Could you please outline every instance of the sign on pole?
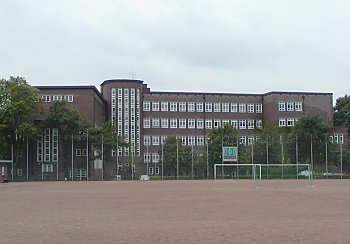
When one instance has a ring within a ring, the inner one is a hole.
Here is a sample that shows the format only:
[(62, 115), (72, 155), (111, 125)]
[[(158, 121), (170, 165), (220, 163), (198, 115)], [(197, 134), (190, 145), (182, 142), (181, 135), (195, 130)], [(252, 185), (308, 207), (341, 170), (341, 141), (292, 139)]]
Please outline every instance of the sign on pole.
[(222, 160), (223, 162), (228, 161), (237, 161), (238, 155), (238, 148), (236, 147), (223, 147), (223, 151), (222, 156), (223, 154), (223, 160)]

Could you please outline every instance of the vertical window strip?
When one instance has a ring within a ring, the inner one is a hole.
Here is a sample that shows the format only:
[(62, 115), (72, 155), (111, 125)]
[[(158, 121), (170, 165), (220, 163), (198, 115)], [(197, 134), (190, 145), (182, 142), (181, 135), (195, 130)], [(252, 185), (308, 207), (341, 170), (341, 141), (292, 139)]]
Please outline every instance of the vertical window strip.
[(52, 131), (52, 160), (53, 162), (57, 162), (58, 160), (58, 146), (59, 148), (58, 141), (58, 128), (53, 128)]
[(42, 162), (43, 160), (43, 135), (40, 135), (40, 137), (38, 141), (37, 142), (37, 162)]
[(116, 120), (116, 90), (117, 89), (113, 88), (111, 90), (111, 122), (113, 126), (115, 126)]
[(49, 162), (50, 160), (50, 145), (51, 147), (50, 142), (50, 128), (46, 128), (44, 134), (44, 160), (45, 162)]

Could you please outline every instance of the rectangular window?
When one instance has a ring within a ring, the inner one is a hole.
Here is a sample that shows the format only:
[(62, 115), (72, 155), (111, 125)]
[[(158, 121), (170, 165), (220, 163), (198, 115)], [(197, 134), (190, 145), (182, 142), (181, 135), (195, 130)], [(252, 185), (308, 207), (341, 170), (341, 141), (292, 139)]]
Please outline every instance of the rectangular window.
[(72, 95), (65, 95), (64, 98), (65, 101), (69, 102), (73, 102), (74, 98), (74, 96)]
[(203, 112), (203, 103), (196, 103), (197, 108), (197, 112)]
[(221, 127), (221, 120), (217, 119), (214, 119), (214, 128), (218, 128)]
[(205, 103), (205, 112), (212, 112), (212, 103)]
[(236, 113), (238, 112), (238, 108), (237, 103), (231, 103), (231, 112)]
[(182, 145), (186, 145), (186, 136), (182, 136), (180, 137), (182, 144)]
[(294, 119), (292, 118), (288, 118), (287, 121), (287, 126), (294, 126)]
[(284, 118), (280, 118), (279, 121), (279, 127), (283, 127), (286, 126), (286, 119)]
[(203, 123), (203, 119), (197, 119), (197, 129), (203, 129), (204, 127)]
[(175, 102), (170, 102), (170, 111), (172, 112), (176, 112), (177, 110), (177, 103)]
[(151, 143), (150, 144), (151, 141), (150, 136), (144, 136), (144, 145), (150, 145)]
[(214, 103), (214, 112), (221, 112), (221, 104), (219, 103)]
[(154, 174), (154, 168), (153, 167), (149, 167), (149, 174), (152, 175)]
[(191, 129), (195, 129), (195, 119), (188, 119), (188, 128)]
[(248, 129), (254, 129), (254, 120), (248, 120)]
[(144, 153), (144, 163), (150, 163), (150, 153)]
[(57, 162), (58, 160), (58, 130), (57, 128), (53, 128), (52, 131), (52, 160), (53, 162)]
[(145, 118), (143, 122), (144, 122), (143, 127), (144, 128), (150, 128), (151, 127), (151, 123), (149, 118)]
[(343, 134), (339, 134), (339, 142), (340, 144), (344, 144), (344, 135)]
[(246, 136), (240, 136), (240, 144), (242, 145), (246, 145), (247, 144), (247, 140)]
[(48, 173), (52, 173), (53, 171), (53, 165), (51, 164), (43, 164), (42, 168), (43, 166), (43, 172)]
[(222, 106), (222, 112), (229, 112), (229, 103), (223, 103)]
[(195, 145), (195, 136), (188, 136), (188, 145)]
[(168, 128), (169, 127), (168, 123), (168, 119), (161, 119), (161, 128)]
[(261, 103), (257, 103), (256, 106), (256, 113), (262, 113), (262, 104)]
[(44, 135), (44, 160), (45, 162), (49, 162), (51, 158), (51, 143), (50, 130), (48, 127), (46, 130), (45, 128)]
[(179, 128), (186, 129), (186, 119), (179, 119)]
[(205, 124), (206, 129), (212, 129), (212, 120), (210, 119), (206, 119), (205, 122), (206, 126)]
[(186, 102), (179, 102), (179, 112), (186, 112)]
[(62, 101), (63, 98), (62, 95), (53, 95), (53, 101)]
[(82, 149), (82, 156), (87, 156), (87, 149)]
[(152, 145), (160, 145), (159, 136), (152, 136)]
[(302, 111), (302, 102), (295, 102), (295, 111)]
[(17, 169), (17, 176), (22, 176), (23, 174), (23, 170), (21, 169)]
[(168, 111), (168, 102), (161, 102), (161, 111)]
[(160, 122), (158, 118), (154, 118), (153, 120), (152, 118), (152, 128), (159, 128), (160, 126)]
[(254, 142), (254, 136), (248, 136), (248, 145), (252, 145)]
[(239, 129), (246, 129), (246, 120), (239, 120)]
[(262, 120), (256, 120), (256, 127), (260, 129), (262, 128)]
[(246, 113), (246, 104), (244, 103), (240, 103), (239, 106), (239, 113)]
[(254, 104), (247, 104), (247, 109), (248, 113), (254, 113)]
[(145, 101), (144, 103), (143, 101), (143, 111), (150, 111), (150, 102), (149, 101)]
[(233, 129), (238, 129), (238, 120), (231, 120), (231, 125)]
[(286, 107), (285, 109), (285, 102), (279, 102), (279, 111), (285, 111)]
[(287, 102), (287, 111), (294, 111), (294, 103), (292, 102)]
[(159, 102), (152, 102), (152, 111), (159, 111)]
[(189, 102), (188, 105), (188, 112), (195, 112), (195, 103), (193, 102)]
[(159, 175), (159, 171), (160, 173), (159, 168), (160, 167), (155, 167), (155, 174), (158, 175)]
[(170, 119), (170, 128), (177, 128), (177, 119)]
[(154, 163), (158, 163), (159, 162), (159, 158), (160, 158), (158, 153), (152, 153), (152, 162)]
[(197, 145), (202, 146), (200, 145), (204, 145), (204, 136), (197, 136)]
[(43, 102), (51, 102), (51, 96), (49, 95), (42, 95), (41, 97)]
[(230, 121), (229, 123), (229, 120), (222, 120), (222, 124), (223, 126), (228, 125), (229, 125)]

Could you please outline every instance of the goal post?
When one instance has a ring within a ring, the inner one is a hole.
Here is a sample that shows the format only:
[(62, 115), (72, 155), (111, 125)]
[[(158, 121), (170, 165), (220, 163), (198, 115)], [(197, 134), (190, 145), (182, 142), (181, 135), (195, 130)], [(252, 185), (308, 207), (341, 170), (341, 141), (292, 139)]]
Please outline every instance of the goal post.
[[(261, 164), (214, 164), (214, 179), (216, 180), (218, 176), (217, 172), (221, 167), (221, 177), (224, 178), (228, 178), (226, 177), (233, 178), (237, 178), (235, 179), (242, 178), (261, 179)], [(231, 168), (230, 172), (225, 172), (225, 168)], [(244, 173), (245, 174), (240, 173), (240, 169), (242, 171), (243, 169)], [(257, 171), (256, 167), (257, 168), (259, 169)]]

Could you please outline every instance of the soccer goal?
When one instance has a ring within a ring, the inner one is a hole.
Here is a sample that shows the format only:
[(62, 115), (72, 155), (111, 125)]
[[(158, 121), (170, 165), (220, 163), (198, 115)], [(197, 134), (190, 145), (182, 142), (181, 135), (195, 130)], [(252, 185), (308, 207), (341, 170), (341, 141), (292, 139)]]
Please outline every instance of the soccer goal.
[[(260, 179), (261, 177), (261, 168), (260, 164), (215, 164), (214, 167), (214, 179), (256, 179), (254, 178)], [(258, 168), (258, 170), (255, 169)]]
[(253, 173), (254, 179), (254, 187), (278, 187), (282, 188), (305, 187), (312, 187), (312, 183), (313, 175), (310, 164), (259, 164), (259, 168), (255, 167), (254, 169), (259, 172), (259, 177), (256, 177), (257, 173)]

